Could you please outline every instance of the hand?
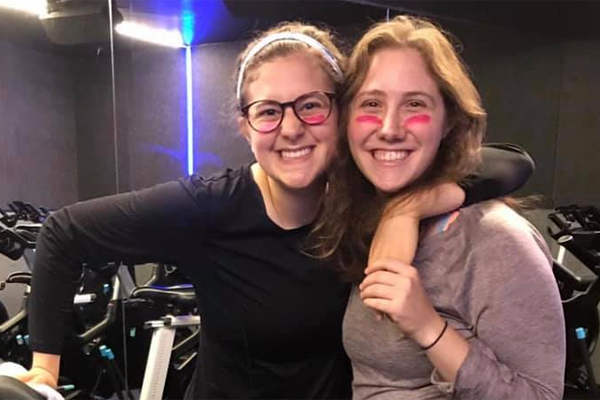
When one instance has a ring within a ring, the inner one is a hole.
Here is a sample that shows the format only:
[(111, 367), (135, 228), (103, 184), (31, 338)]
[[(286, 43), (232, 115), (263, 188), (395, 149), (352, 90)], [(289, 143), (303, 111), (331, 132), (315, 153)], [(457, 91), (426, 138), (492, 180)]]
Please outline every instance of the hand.
[(384, 211), (384, 216), (389, 215), (393, 216), (398, 215), (402, 215), (420, 220), (452, 211), (460, 207), (464, 203), (465, 197), (465, 192), (455, 183), (449, 182), (438, 184), (432, 187), (426, 188), (392, 199)]
[(422, 347), (426, 346), (433, 342), (443, 327), (444, 323), (431, 304), (420, 281), (418, 271), (413, 267), (398, 260), (382, 259), (369, 266), (365, 271), (367, 276), (359, 286), (361, 296), (366, 306), (388, 315), (391, 320), (396, 323), (402, 332), (414, 340)]
[(45, 368), (33, 366), (30, 370), (25, 373), (21, 374), (15, 376), (15, 378), (25, 383), (29, 383), (44, 384), (49, 386), (53, 388), (56, 388), (58, 384), (58, 380), (56, 376), (51, 372)]
[(25, 383), (38, 383), (45, 384), (53, 388), (57, 388), (60, 365), (60, 355), (44, 353), (34, 351), (32, 365), (31, 369), (26, 373), (15, 376), (18, 379)]
[[(414, 217), (402, 215), (395, 215), (393, 216), (384, 216), (380, 221), (371, 243), (368, 261), (368, 265), (372, 265), (377, 261), (383, 259), (395, 259), (407, 263), (411, 263), (417, 250), (418, 237), (419, 233), (419, 225), (420, 221)], [(382, 320), (385, 314), (375, 310), (376, 320)], [(400, 241), (399, 236), (402, 238)]]

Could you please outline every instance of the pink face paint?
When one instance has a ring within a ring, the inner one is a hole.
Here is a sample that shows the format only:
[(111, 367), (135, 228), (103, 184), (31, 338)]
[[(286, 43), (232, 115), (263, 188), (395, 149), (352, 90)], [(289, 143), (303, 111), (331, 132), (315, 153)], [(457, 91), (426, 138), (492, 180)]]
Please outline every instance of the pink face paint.
[(421, 114), (413, 116), (405, 120), (404, 125), (405, 128), (409, 126), (410, 125), (418, 123), (429, 123), (431, 119), (430, 115), (424, 114)]
[(256, 127), (257, 130), (263, 132), (269, 132), (273, 130), (277, 127), (278, 123), (279, 122), (272, 121), (268, 121), (270, 122), (260, 122)]
[(312, 115), (303, 117), (303, 121), (308, 124), (318, 124), (324, 122), (326, 118), (326, 114), (314, 114), (316, 115)]
[(379, 125), (383, 125), (383, 121), (378, 117), (373, 115), (363, 115), (356, 117), (355, 121), (358, 123), (370, 123)]

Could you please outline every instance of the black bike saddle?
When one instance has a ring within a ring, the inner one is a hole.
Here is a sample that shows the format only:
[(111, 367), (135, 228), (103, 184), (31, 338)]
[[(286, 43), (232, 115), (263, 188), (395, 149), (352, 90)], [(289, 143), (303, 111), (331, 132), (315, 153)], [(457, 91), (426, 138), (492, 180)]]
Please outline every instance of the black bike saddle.
[(36, 391), (26, 384), (12, 377), (6, 376), (0, 376), (0, 400), (47, 400), (44, 396)]

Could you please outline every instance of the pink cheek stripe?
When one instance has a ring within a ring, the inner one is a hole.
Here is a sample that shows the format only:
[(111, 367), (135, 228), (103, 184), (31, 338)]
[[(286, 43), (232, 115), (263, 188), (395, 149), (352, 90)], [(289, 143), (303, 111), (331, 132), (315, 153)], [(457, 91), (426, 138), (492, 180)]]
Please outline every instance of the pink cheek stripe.
[(408, 127), (410, 125), (418, 123), (429, 123), (431, 119), (432, 118), (428, 115), (424, 114), (419, 114), (421, 115), (416, 115), (409, 118), (404, 122), (404, 127)]
[(317, 115), (308, 116), (303, 118), (303, 120), (307, 123), (314, 123), (314, 124), (322, 122), (325, 120), (325, 115), (323, 114), (315, 114)]
[(371, 123), (379, 125), (383, 125), (382, 121), (379, 117), (371, 115), (362, 115), (357, 117), (355, 120), (358, 123)]
[(268, 131), (274, 129), (279, 124), (275, 122), (264, 122), (259, 125), (259, 129), (261, 130)]

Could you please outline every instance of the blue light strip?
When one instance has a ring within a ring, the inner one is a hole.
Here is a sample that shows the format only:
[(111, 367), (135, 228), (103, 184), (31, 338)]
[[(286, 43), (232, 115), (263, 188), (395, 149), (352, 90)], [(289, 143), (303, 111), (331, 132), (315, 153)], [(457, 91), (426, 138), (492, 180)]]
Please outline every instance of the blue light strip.
[(192, 47), (188, 45), (185, 49), (186, 65), (186, 86), (187, 120), (187, 169), (190, 176), (194, 171), (194, 159), (193, 114), (192, 67), (192, 55), (191, 51)]

